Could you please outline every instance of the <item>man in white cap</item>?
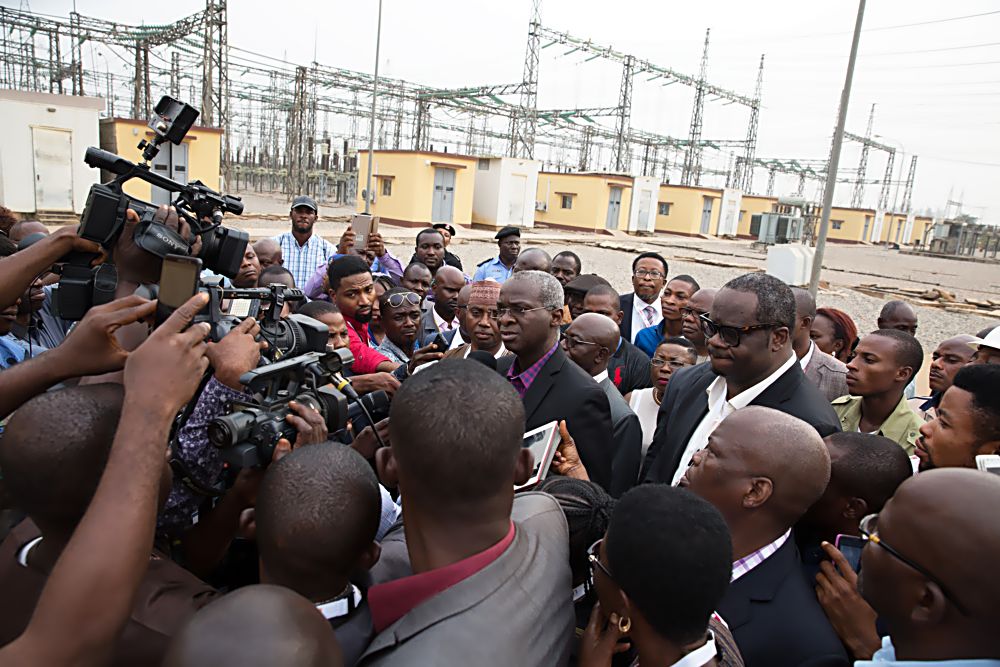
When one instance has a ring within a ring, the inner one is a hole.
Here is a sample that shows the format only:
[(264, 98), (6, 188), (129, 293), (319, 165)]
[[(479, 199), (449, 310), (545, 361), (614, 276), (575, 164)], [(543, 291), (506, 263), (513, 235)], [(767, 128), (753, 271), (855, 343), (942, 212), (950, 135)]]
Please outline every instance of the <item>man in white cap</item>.
[(993, 327), (984, 337), (980, 331), (980, 336), (968, 344), (977, 350), (975, 357), (971, 363), (986, 364), (1000, 364), (1000, 325)]
[(306, 195), (300, 195), (293, 200), (290, 211), (291, 231), (273, 238), (281, 248), (285, 268), (291, 272), (297, 285), (305, 285), (318, 266), (327, 262), (337, 251), (335, 246), (321, 237), (312, 233), (318, 214), (318, 207), (314, 199)]

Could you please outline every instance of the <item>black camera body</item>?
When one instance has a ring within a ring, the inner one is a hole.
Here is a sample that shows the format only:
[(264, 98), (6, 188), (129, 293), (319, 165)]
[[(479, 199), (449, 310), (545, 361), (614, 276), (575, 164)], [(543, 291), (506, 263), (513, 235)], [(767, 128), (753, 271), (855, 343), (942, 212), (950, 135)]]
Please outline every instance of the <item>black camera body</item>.
[[(189, 255), (199, 236), (202, 243), (198, 255), (207, 269), (231, 277), (237, 274), (249, 240), (247, 232), (221, 226), (223, 213), (242, 214), (244, 203), (237, 197), (220, 194), (198, 181), (182, 184), (152, 171), (148, 162), (158, 154), (159, 146), (166, 141), (179, 144), (199, 114), (193, 107), (164, 96), (156, 106), (148, 125), (155, 134), (151, 142), (141, 141), (139, 145), (147, 162), (137, 164), (112, 153), (93, 147), (88, 148), (84, 160), (91, 167), (106, 170), (117, 176), (112, 182), (91, 186), (77, 234), (111, 251), (125, 227), (128, 208), (134, 210), (140, 220), (132, 238), (138, 247), (161, 259), (170, 254)], [(108, 289), (110, 281), (118, 282), (114, 268), (91, 267), (96, 256), (85, 253), (72, 253), (65, 258), (57, 297), (60, 317), (69, 320), (80, 320), (90, 307), (110, 301), (114, 293), (114, 284)], [(158, 206), (127, 196), (122, 185), (134, 177), (178, 195), (172, 204), (191, 227), (192, 237), (185, 238), (155, 218)]]
[[(194, 318), (195, 323), (208, 323), (210, 327), (209, 339), (217, 343), (246, 317), (254, 316), (260, 324), (260, 338), (269, 344), (262, 354), (271, 361), (297, 356), (309, 352), (325, 352), (329, 338), (329, 331), (327, 325), (305, 315), (293, 314), (286, 318), (280, 318), (284, 302), (305, 300), (301, 290), (276, 283), (264, 288), (221, 288), (220, 278), (204, 279), (199, 290), (209, 293), (209, 304)], [(241, 315), (222, 313), (222, 300), (247, 300), (267, 305), (254, 309), (248, 309)]]
[(228, 406), (228, 414), (213, 419), (208, 426), (208, 440), (221, 450), (222, 460), (236, 467), (261, 467), (269, 464), (279, 439), (285, 438), (294, 443), (298, 431), (284, 419), (291, 412), (288, 405), (291, 400), (313, 408), (322, 415), (330, 433), (346, 428), (348, 418), (348, 401), (345, 395), (330, 385), (338, 381), (335, 376), (353, 363), (353, 357), (347, 348), (322, 352), (311, 352), (258, 368), (243, 375), (240, 380), (253, 394), (253, 398), (245, 401), (233, 401)]

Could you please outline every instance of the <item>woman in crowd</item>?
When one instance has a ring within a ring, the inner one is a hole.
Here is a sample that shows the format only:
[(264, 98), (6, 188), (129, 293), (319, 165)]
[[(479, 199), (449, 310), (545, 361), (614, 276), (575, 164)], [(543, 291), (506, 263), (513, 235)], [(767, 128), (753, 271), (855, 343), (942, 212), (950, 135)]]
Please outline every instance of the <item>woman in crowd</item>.
[(853, 351), (858, 341), (857, 327), (851, 317), (842, 311), (834, 308), (818, 308), (811, 330), (811, 338), (819, 349), (845, 363), (849, 362), (853, 355)]
[(655, 350), (651, 361), (650, 372), (653, 387), (635, 390), (626, 396), (630, 407), (639, 418), (642, 429), (642, 454), (644, 457), (655, 433), (658, 411), (671, 376), (674, 371), (684, 367), (694, 365), (697, 358), (697, 352), (693, 343), (682, 336), (673, 336), (663, 339)]

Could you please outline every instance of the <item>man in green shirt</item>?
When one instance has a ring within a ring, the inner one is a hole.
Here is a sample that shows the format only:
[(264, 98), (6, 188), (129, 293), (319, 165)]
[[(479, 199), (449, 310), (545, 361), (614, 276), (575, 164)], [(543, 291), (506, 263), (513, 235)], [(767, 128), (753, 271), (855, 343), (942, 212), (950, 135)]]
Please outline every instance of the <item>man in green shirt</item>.
[(859, 342), (854, 359), (848, 364), (847, 385), (851, 395), (840, 397), (831, 403), (841, 422), (842, 430), (882, 435), (896, 442), (912, 457), (922, 420), (909, 406), (904, 395), (905, 388), (919, 370), (923, 360), (923, 352), (919, 343), (911, 334), (893, 329), (880, 329), (866, 336)]

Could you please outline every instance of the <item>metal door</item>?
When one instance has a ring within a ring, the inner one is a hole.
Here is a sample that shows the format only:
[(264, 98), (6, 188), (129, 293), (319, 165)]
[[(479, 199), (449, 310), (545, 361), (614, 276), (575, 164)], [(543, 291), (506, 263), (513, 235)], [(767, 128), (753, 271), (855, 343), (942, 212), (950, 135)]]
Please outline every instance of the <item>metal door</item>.
[(871, 216), (865, 216), (865, 220), (861, 240), (863, 241), (867, 241), (869, 232), (870, 224), (872, 219)]
[(653, 192), (645, 189), (639, 193), (639, 203), (637, 225), (636, 231), (643, 232), (653, 232), (653, 221), (650, 217), (650, 211), (652, 207), (652, 200)]
[(432, 209), (432, 222), (443, 222), (452, 223), (453, 215), (455, 177), (455, 170), (437, 167), (435, 169)]
[(700, 234), (709, 234), (711, 222), (713, 205), (713, 199), (710, 197), (703, 197), (703, 209), (700, 230)]
[(34, 172), (35, 178), (35, 210), (54, 211), (73, 211), (72, 148), (71, 131), (34, 127), (32, 131)]
[(526, 175), (510, 174), (508, 184), (508, 218), (509, 224), (520, 226), (533, 226), (533, 220), (525, 220), (525, 193), (527, 186), (527, 180)]
[[(153, 160), (151, 165), (154, 172), (186, 185), (188, 181), (188, 144), (174, 145), (169, 143), (162, 147), (159, 153)], [(156, 186), (151, 186), (151, 203), (158, 205), (171, 203), (171, 193)]]
[(610, 191), (609, 202), (606, 221), (606, 229), (610, 230), (614, 230), (618, 229), (618, 224), (621, 205), (621, 200), (623, 188), (619, 186), (611, 186)]

